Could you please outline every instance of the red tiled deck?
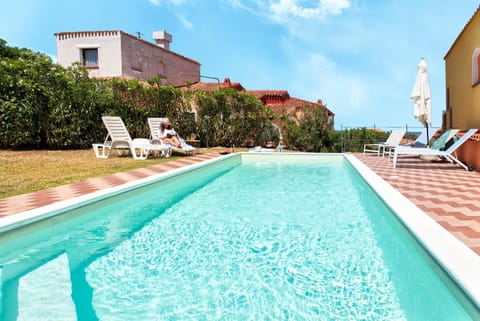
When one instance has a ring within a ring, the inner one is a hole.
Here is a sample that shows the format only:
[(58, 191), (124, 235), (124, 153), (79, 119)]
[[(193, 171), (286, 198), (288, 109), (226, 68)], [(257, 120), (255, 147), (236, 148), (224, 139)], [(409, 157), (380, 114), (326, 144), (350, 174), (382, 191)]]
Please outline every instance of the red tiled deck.
[[(437, 163), (425, 162), (413, 157), (402, 157), (399, 161), (397, 169), (393, 169), (390, 161), (386, 158), (370, 155), (354, 154), (360, 160), (451, 233), (480, 255), (480, 172), (468, 172), (456, 165), (448, 163)], [(219, 153), (212, 153), (182, 158), (182, 159), (145, 168), (87, 180), (32, 193), (0, 199), (0, 216), (13, 215), (17, 213), (89, 193), (167, 171), (173, 169), (218, 157)]]
[(422, 210), (434, 219), (438, 223), (469, 247), (480, 256), (480, 172), (467, 172), (458, 165), (445, 162), (431, 162), (421, 160), (417, 157), (399, 157), (396, 170), (389, 159), (372, 155), (355, 154), (355, 156)]

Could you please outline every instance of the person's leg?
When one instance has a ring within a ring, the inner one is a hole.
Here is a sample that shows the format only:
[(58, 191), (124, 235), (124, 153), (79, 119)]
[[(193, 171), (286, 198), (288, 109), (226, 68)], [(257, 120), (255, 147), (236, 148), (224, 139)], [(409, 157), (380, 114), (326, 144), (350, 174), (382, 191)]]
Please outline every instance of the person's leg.
[(172, 139), (173, 143), (174, 141), (175, 146), (178, 146), (176, 147), (181, 148), (181, 144), (177, 136), (173, 136)]
[(165, 138), (161, 141), (163, 141), (163, 143), (167, 143), (178, 148), (181, 148), (181, 144), (175, 135), (174, 137), (170, 138)]

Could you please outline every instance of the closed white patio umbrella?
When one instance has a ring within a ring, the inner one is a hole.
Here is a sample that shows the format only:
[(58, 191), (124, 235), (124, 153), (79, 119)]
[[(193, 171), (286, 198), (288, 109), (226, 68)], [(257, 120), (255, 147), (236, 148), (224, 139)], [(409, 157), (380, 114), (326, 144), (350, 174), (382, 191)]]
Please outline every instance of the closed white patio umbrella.
[(426, 127), (427, 139), (427, 145), (429, 144), (428, 139), (428, 126), (431, 125), (431, 95), (429, 81), (427, 71), (427, 65), (423, 57), (418, 64), (418, 71), (414, 87), (412, 91), (411, 98), (414, 102), (414, 117), (422, 123)]

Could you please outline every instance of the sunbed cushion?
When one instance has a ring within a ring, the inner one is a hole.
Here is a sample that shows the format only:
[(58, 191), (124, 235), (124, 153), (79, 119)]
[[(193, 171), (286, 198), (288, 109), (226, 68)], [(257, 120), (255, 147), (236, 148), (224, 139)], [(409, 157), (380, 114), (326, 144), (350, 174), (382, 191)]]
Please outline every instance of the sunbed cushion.
[[(446, 141), (449, 136), (451, 130), (450, 129), (446, 131), (443, 134), (435, 140), (430, 147), (431, 149), (440, 150), (446, 150)], [(455, 136), (454, 139), (456, 138)]]

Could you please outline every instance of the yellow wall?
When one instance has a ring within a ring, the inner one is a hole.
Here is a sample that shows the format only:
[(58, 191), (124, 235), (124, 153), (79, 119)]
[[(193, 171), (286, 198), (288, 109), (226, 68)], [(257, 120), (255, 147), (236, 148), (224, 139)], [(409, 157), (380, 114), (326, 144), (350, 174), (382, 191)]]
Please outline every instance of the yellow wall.
[[(446, 128), (458, 128), (462, 130), (470, 128), (480, 128), (480, 82), (473, 86), (472, 79), (472, 57), (476, 48), (480, 48), (480, 12), (478, 9), (472, 18), (451, 48), (445, 57), (446, 71), (446, 85), (449, 95), (449, 106), (446, 106)], [(449, 107), (451, 107), (451, 113), (449, 113)]]

